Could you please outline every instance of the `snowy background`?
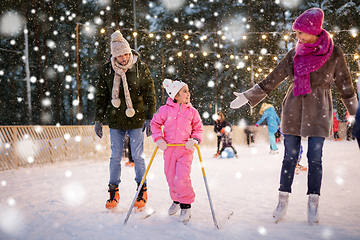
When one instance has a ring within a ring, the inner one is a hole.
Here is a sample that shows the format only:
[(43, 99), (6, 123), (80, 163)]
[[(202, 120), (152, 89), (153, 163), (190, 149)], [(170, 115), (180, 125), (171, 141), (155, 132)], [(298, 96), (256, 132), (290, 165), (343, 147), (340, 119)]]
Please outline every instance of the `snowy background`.
[[(360, 195), (359, 150), (356, 141), (333, 142), (327, 139), (324, 146), (323, 167), (323, 182), (319, 208), (320, 214), (320, 222), (318, 226), (310, 226), (307, 221), (307, 198), (306, 194), (307, 172), (302, 172), (294, 177), (293, 192), (290, 196), (288, 212), (284, 220), (275, 225), (271, 214), (277, 205), (279, 179), (283, 150), (283, 145), (278, 143), (280, 154), (270, 156), (268, 143), (257, 143), (251, 148), (244, 145), (235, 146), (240, 157), (231, 159), (213, 158), (214, 150), (200, 147), (216, 217), (221, 225), (227, 213), (234, 212), (230, 219), (226, 220), (219, 231), (214, 226), (204, 183), (198, 158), (195, 154), (192, 172), (193, 186), (197, 197), (192, 205), (192, 217), (186, 226), (177, 221), (179, 214), (168, 216), (167, 211), (171, 203), (163, 170), (162, 150), (157, 153), (148, 175), (148, 198), (147, 211), (157, 211), (147, 219), (142, 219), (147, 213), (132, 213), (127, 224), (123, 224), (127, 212), (136, 192), (133, 168), (123, 165), (120, 203), (115, 211), (109, 213), (104, 206), (108, 196), (107, 189), (108, 175), (108, 159), (85, 161), (76, 161), (47, 166), (5, 171), (0, 173), (0, 239), (177, 239), (360, 239)], [(307, 157), (303, 156), (302, 164), (306, 165)], [(307, 142), (303, 141), (304, 150), (307, 151)], [(151, 156), (144, 156), (148, 163)]]

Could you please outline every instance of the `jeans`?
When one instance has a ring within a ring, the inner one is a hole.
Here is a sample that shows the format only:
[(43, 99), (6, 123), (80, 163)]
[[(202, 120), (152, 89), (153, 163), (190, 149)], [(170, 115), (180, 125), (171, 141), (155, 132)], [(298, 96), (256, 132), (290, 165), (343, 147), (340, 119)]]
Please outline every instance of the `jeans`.
[(269, 132), (270, 147), (271, 150), (278, 150), (277, 144), (276, 143), (275, 134), (274, 132), (270, 132), (269, 130), (268, 134)]
[[(308, 137), (308, 150), (307, 154), (308, 162), (308, 189), (307, 194), (316, 194), (320, 195), (320, 191), (322, 178), (322, 151), (325, 138), (321, 137)], [(291, 193), (291, 186), (293, 182), (295, 168), (296, 166), (299, 154), (301, 141), (301, 137), (293, 135), (284, 135), (284, 143), (285, 149), (284, 158), (282, 164), (281, 174), (280, 179), (280, 186), (279, 191), (282, 191)]]
[(134, 165), (135, 173), (135, 180), (139, 185), (145, 172), (145, 161), (143, 157), (142, 158), (144, 146), (144, 134), (141, 128), (137, 129), (126, 130), (110, 129), (111, 153), (109, 169), (110, 171), (110, 179), (109, 184), (114, 184), (118, 185), (121, 181), (120, 179), (121, 175), (121, 161), (123, 153), (124, 146), (124, 142), (126, 133), (130, 136), (130, 144), (132, 157), (134, 161), (135, 167)]

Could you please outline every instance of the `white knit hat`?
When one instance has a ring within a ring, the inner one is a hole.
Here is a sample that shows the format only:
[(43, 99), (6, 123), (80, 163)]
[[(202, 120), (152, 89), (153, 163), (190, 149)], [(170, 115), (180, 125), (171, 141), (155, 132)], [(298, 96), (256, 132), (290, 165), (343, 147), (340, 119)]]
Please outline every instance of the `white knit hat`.
[(115, 31), (111, 36), (111, 52), (112, 56), (116, 57), (122, 55), (126, 54), (131, 53), (131, 49), (129, 44), (125, 38), (123, 36), (120, 31)]
[(167, 93), (173, 101), (178, 92), (179, 92), (182, 87), (188, 85), (183, 82), (179, 81), (173, 81), (170, 79), (164, 79), (163, 83), (163, 87), (165, 88)]

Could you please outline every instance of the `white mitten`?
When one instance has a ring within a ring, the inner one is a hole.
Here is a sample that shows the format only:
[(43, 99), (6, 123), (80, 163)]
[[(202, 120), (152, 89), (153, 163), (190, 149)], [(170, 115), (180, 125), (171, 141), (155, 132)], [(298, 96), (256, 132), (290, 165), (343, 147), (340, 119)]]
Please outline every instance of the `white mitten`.
[(198, 141), (194, 139), (188, 139), (188, 140), (185, 144), (185, 148), (190, 150), (194, 148), (194, 145), (198, 143)]
[(159, 139), (156, 143), (159, 149), (163, 150), (163, 151), (167, 149), (167, 144), (163, 139)]
[(230, 108), (235, 109), (239, 108), (246, 104), (247, 102), (248, 104), (248, 100), (243, 93), (238, 93), (234, 92), (234, 96), (235, 95), (238, 97), (230, 103)]

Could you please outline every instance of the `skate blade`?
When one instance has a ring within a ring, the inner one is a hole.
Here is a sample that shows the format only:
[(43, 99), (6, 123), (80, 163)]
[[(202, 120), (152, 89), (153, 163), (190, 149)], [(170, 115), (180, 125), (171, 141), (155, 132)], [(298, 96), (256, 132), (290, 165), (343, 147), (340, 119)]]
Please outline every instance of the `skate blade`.
[(276, 224), (282, 220), (283, 220), (283, 217), (277, 217), (273, 216), (274, 220), (275, 225)]
[(146, 208), (146, 206), (145, 206), (141, 208), (134, 207), (133, 209), (136, 213), (143, 212)]
[(317, 226), (319, 222), (320, 221), (308, 221), (311, 226)]
[(188, 219), (181, 221), (184, 225), (188, 225), (187, 224), (189, 221), (191, 217), (191, 215)]

